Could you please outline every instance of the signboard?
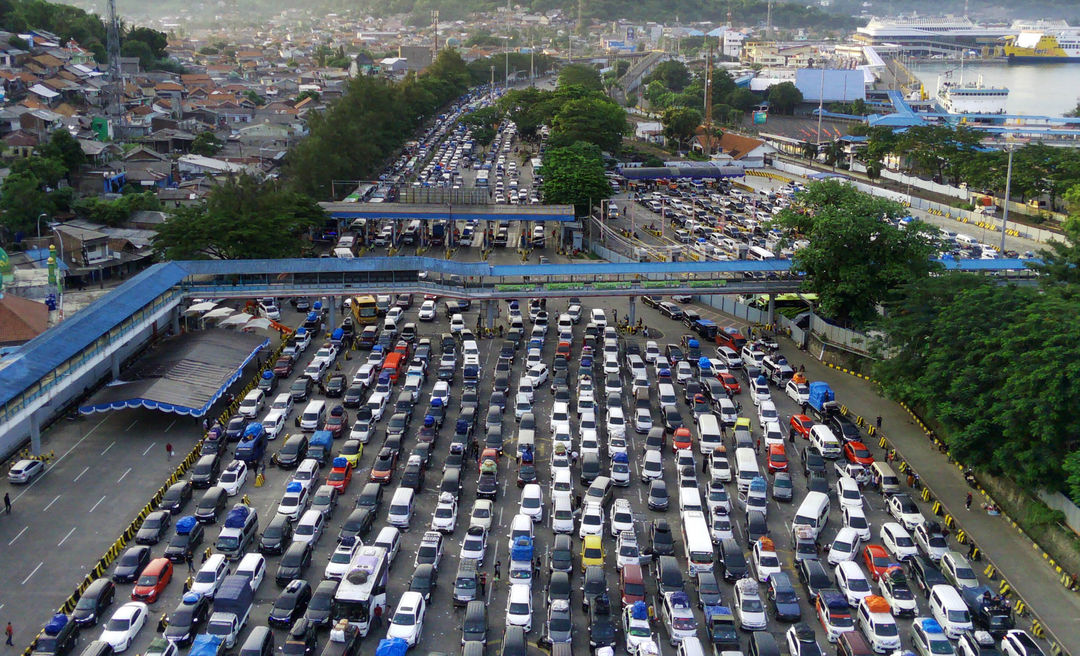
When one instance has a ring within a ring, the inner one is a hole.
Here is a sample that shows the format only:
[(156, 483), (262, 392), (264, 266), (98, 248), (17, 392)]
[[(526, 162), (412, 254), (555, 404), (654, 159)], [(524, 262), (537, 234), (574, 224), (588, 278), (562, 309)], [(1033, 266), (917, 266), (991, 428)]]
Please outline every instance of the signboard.
[(635, 27), (628, 27), (626, 30), (626, 41), (635, 41)]
[(758, 110), (753, 113), (753, 123), (756, 125), (762, 125), (766, 123), (767, 117), (767, 112)]

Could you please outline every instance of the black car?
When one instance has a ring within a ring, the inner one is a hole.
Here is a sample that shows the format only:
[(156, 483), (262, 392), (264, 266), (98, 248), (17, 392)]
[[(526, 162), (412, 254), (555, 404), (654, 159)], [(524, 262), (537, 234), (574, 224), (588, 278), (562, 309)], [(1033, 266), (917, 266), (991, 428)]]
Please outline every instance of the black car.
[(661, 556), (654, 561), (654, 574), (661, 596), (669, 592), (674, 592), (685, 591), (685, 583), (677, 559), (673, 556)]
[(829, 485), (826, 474), (824, 472), (812, 471), (807, 474), (807, 491), (814, 491), (829, 495)]
[[(294, 401), (305, 401), (309, 399), (312, 393), (314, 385), (313, 381), (307, 376), (300, 376), (294, 380), (290, 386), (290, 392)], [(296, 421), (299, 422), (299, 416)]]
[(549, 558), (552, 571), (557, 572), (564, 572), (568, 573), (573, 571), (573, 554), (572, 541), (570, 536), (565, 534), (557, 534), (554, 538)]
[(418, 492), (423, 488), (425, 477), (425, 471), (422, 462), (412, 461), (407, 463), (402, 473), (400, 484), (403, 487), (410, 488)]
[(801, 608), (797, 594), (788, 575), (785, 571), (769, 575), (767, 596), (774, 609), (777, 620), (796, 622), (801, 619)]
[(71, 617), (72, 621), (81, 628), (94, 626), (103, 615), (105, 610), (112, 604), (115, 596), (115, 584), (107, 578), (98, 578), (93, 581), (80, 596)]
[(204, 538), (204, 529), (202, 523), (195, 523), (182, 533), (179, 526), (170, 540), (163, 555), (174, 563), (183, 563), (189, 555), (193, 557)]
[(696, 587), (698, 595), (698, 607), (702, 608), (707, 605), (722, 605), (722, 594), (717, 580), (715, 574), (711, 571), (702, 571), (697, 573), (696, 578)]
[(838, 414), (834, 414), (829, 417), (827, 425), (841, 441), (843, 443), (854, 441), (861, 441), (862, 437), (860, 430), (848, 417)]
[(659, 479), (651, 480), (647, 504), (651, 510), (662, 511), (667, 510), (669, 503), (669, 495), (665, 481)]
[(342, 402), (345, 407), (350, 408), (358, 408), (364, 396), (365, 388), (360, 385), (350, 385), (344, 393)]
[(810, 446), (808, 445), (800, 452), (803, 462), (803, 473), (807, 476), (813, 471), (825, 474), (826, 470), (826, 466), (825, 459)]
[(180, 647), (189, 646), (208, 619), (212, 611), (212, 599), (206, 595), (194, 594), (187, 594), (173, 612), (169, 614), (164, 636), (168, 640), (175, 643)]
[(383, 487), (377, 483), (366, 483), (362, 489), (355, 502), (355, 508), (366, 507), (376, 511), (381, 503), (383, 495)]
[(312, 595), (311, 585), (304, 579), (296, 579), (289, 582), (279, 594), (269, 614), (267, 621), (269, 625), (281, 628), (290, 627), (296, 619), (304, 615)]
[(258, 549), (260, 553), (267, 555), (282, 553), (292, 540), (293, 527), (288, 515), (276, 514), (266, 526), (260, 538)]
[[(317, 630), (319, 626), (303, 617), (299, 617), (294, 623), (290, 629), (285, 641), (280, 649), (284, 656), (314, 656), (319, 650)], [(346, 642), (343, 656), (353, 656), (359, 652), (359, 632), (346, 630)]]
[(796, 563), (796, 569), (797, 575), (800, 581), (807, 589), (809, 598), (815, 598), (820, 590), (833, 587), (833, 584), (827, 572), (819, 560), (801, 560)]
[(592, 603), (601, 598), (608, 601), (607, 584), (603, 568), (597, 565), (589, 565), (585, 570), (581, 589), (583, 594), (582, 599), (583, 609), (587, 610)]
[(673, 406), (666, 406), (663, 410), (664, 424), (666, 431), (673, 433), (678, 429), (684, 427), (684, 422), (677, 408)]
[(292, 580), (303, 578), (304, 573), (311, 563), (312, 555), (312, 548), (310, 543), (293, 541), (283, 554), (275, 578), (275, 583), (280, 587), (286, 587)]
[(666, 344), (665, 349), (665, 355), (669, 363), (673, 366), (686, 358), (681, 347), (675, 344)]
[(555, 601), (563, 600), (569, 602), (571, 594), (570, 572), (565, 572), (557, 571), (550, 574), (547, 587), (546, 600), (546, 605), (550, 606)]
[(226, 447), (226, 440), (223, 435), (219, 435), (215, 433), (207, 437), (203, 442), (200, 448), (200, 456), (207, 455), (215, 455), (222, 454)]
[(421, 593), (426, 601), (430, 599), (433, 592), (437, 584), (437, 569), (431, 563), (424, 563), (415, 567), (412, 575), (409, 581), (408, 591), (413, 591)]
[(159, 510), (148, 514), (141, 525), (135, 536), (135, 540), (136, 544), (145, 545), (151, 545), (156, 544), (167, 534), (171, 524), (171, 515), (168, 511)]
[(616, 627), (610, 603), (601, 598), (591, 605), (589, 609), (589, 644), (592, 649), (605, 646), (613, 648), (617, 645)]
[(733, 539), (729, 538), (724, 538), (720, 544), (720, 561), (723, 566), (723, 577), (726, 582), (733, 583), (738, 580), (747, 576), (749, 571), (744, 552), (737, 542)]
[(313, 593), (304, 613), (304, 618), (317, 626), (325, 627), (330, 625), (332, 602), (340, 581), (329, 579), (320, 582)]
[(144, 545), (139, 545), (127, 549), (118, 560), (113, 572), (112, 578), (115, 583), (133, 583), (151, 559), (151, 551), (149, 547)]
[(660, 314), (674, 320), (678, 320), (682, 318), (683, 314), (682, 310), (676, 304), (669, 302), (663, 302), (659, 304), (659, 310)]
[(658, 308), (658, 307), (662, 301), (662, 297), (658, 296), (651, 296), (647, 295), (642, 297), (642, 301), (646, 306), (654, 308)]
[(675, 555), (674, 537), (669, 524), (666, 519), (657, 519), (652, 524), (650, 530), (650, 552), (654, 558), (667, 555)]
[(224, 433), (226, 439), (231, 442), (239, 441), (248, 422), (248, 419), (240, 415), (234, 415), (227, 422)]
[(920, 588), (927, 598), (934, 585), (949, 583), (934, 563), (929, 559), (922, 555), (915, 555), (905, 560), (904, 564), (907, 570), (909, 579), (914, 582), (916, 586)]
[(308, 439), (306, 435), (300, 434), (289, 437), (281, 448), (272, 458), (273, 462), (279, 467), (289, 469), (293, 469), (297, 467), (302, 460), (306, 457), (308, 450)]
[(357, 507), (350, 514), (342, 525), (338, 537), (339, 542), (346, 538), (364, 538), (370, 530), (373, 524), (375, 516), (375, 509), (367, 507)]
[(343, 374), (333, 374), (327, 381), (325, 385), (325, 396), (329, 398), (334, 398), (341, 397), (344, 393), (348, 382), (346, 378)]

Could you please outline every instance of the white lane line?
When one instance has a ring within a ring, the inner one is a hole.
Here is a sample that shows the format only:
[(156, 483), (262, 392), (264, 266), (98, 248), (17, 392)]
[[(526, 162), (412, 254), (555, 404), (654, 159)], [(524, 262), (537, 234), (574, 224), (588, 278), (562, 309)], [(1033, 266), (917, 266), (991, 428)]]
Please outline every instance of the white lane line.
[(26, 526), (13, 538), (9, 541), (8, 545), (10, 546), (20, 537), (28, 530), (28, 526)]
[(106, 496), (107, 495), (103, 495), (91, 508), (88, 512), (92, 512), (105, 500)]
[(164, 430), (163, 432), (168, 432), (176, 422), (175, 418)]
[(115, 443), (115, 440), (109, 444), (101, 453), (103, 457), (112, 447)]
[(89, 469), (89, 466), (87, 466), (77, 475), (73, 481), (73, 482), (77, 482)]
[[(46, 473), (54, 468), (69, 454), (103, 423), (105, 422), (108, 417), (105, 417), (92, 428), (77, 442), (49, 466), (45, 470)], [(36, 476), (13, 500), (18, 501), (24, 495), (45, 476)]]
[(145, 456), (156, 444), (156, 442), (152, 442), (144, 451), (142, 455)]
[(78, 527), (73, 527), (64, 537), (57, 545), (59, 547), (63, 545), (76, 529)]
[(128, 432), (133, 427), (137, 424), (138, 419), (134, 419), (131, 423), (126, 429), (125, 427), (125, 432)]
[(133, 469), (130, 467), (120, 476), (116, 483), (120, 483), (128, 474)]
[(54, 497), (54, 498), (50, 503), (43, 508), (42, 512), (48, 511), (48, 509), (63, 495), (59, 494)]
[(22, 582), (21, 585), (25, 585), (30, 578), (38, 571), (43, 564), (42, 560), (30, 573)]

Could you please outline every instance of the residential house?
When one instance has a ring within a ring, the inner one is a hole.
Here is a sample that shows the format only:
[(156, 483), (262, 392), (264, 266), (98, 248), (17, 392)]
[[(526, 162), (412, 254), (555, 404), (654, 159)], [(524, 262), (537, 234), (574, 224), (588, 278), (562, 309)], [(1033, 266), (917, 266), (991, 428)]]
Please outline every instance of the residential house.
[(34, 134), (21, 129), (7, 134), (1, 139), (5, 145), (4, 156), (9, 155), (20, 158), (29, 157), (40, 142), (39, 138)]
[(19, 119), (21, 129), (35, 135), (41, 140), (46, 139), (49, 134), (64, 126), (63, 116), (47, 109), (33, 109), (20, 115)]
[(24, 298), (13, 294), (0, 292), (0, 347), (13, 347), (24, 343), (44, 332), (48, 327), (49, 313), (48, 307), (43, 303)]

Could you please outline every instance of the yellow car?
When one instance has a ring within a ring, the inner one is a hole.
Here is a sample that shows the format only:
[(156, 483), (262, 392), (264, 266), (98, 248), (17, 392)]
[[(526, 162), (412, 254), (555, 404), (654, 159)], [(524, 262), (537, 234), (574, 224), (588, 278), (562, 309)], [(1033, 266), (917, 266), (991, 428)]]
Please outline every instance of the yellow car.
[(605, 551), (602, 542), (602, 536), (596, 535), (588, 535), (584, 538), (581, 550), (581, 568), (583, 572), (588, 566), (593, 565), (604, 566)]
[(341, 452), (338, 455), (347, 459), (354, 468), (358, 466), (358, 460), (362, 457), (364, 445), (359, 440), (353, 439), (349, 439), (344, 442)]

